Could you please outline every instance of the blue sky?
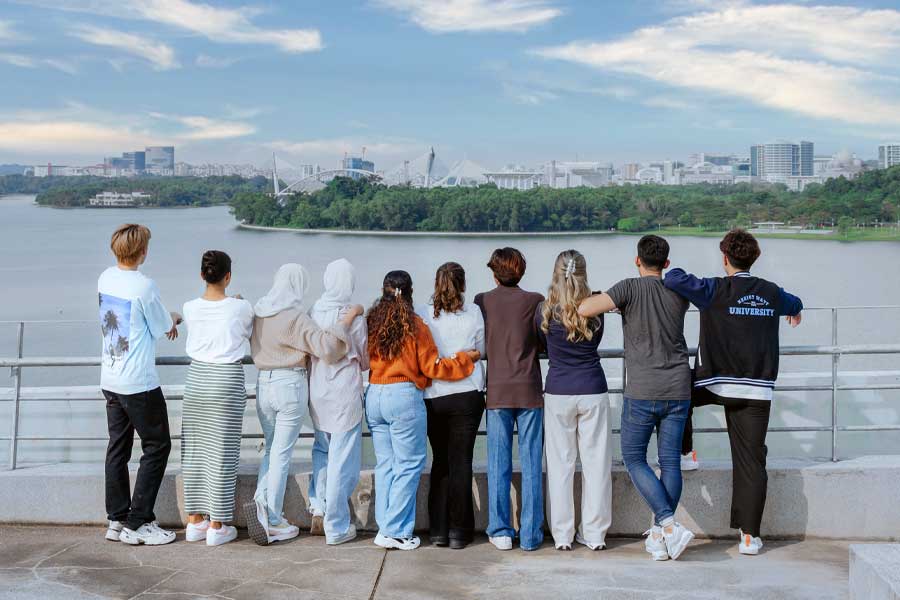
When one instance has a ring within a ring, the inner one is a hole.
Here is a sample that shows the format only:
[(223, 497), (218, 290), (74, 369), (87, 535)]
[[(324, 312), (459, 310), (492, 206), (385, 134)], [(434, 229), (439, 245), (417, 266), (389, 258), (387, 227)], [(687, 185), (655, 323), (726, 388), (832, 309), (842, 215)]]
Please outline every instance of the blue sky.
[(491, 168), (514, 162), (534, 166), (550, 159), (614, 161), (677, 159), (698, 151), (747, 153), (750, 144), (778, 138), (814, 140), (819, 154), (848, 149), (867, 159), (875, 156), (878, 143), (900, 139), (900, 13), (895, 2), (874, 1), (834, 4), (691, 0), (321, 0), (214, 2), (191, 0), (4, 0), (0, 5), (0, 162), (91, 164), (130, 149), (158, 143), (176, 144), (178, 160), (265, 163), (274, 150), (289, 163), (335, 164), (345, 151), (356, 152), (364, 145), (380, 170), (419, 156), (432, 145), (446, 164), (465, 156)]

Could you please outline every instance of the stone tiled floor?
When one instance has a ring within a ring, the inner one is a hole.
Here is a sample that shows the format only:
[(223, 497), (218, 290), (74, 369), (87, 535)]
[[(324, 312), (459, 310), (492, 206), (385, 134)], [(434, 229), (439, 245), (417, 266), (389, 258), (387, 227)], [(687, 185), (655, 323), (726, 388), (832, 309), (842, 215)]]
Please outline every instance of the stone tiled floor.
[(322, 539), (304, 535), (291, 542), (260, 549), (247, 539), (216, 548), (184, 543), (181, 533), (177, 542), (165, 547), (131, 547), (104, 541), (102, 528), (0, 526), (0, 599), (112, 598), (171, 599), (282, 599), (517, 598), (712, 599), (738, 597), (745, 599), (826, 599), (847, 597), (848, 543), (826, 541), (774, 542), (758, 557), (740, 557), (733, 542), (703, 540), (693, 544), (677, 562), (657, 563), (648, 560), (640, 540), (613, 539), (608, 550), (594, 553), (580, 547), (569, 553), (556, 552), (549, 543), (535, 553), (497, 551), (482, 537), (466, 550), (457, 551), (425, 545), (415, 552), (385, 551), (373, 545), (371, 535), (338, 547), (327, 547)]

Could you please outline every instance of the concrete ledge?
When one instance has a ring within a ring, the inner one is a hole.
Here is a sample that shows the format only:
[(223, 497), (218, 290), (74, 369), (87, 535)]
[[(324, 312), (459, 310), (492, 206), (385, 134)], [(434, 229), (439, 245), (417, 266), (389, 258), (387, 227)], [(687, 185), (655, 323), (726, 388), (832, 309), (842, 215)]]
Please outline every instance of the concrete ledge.
[[(900, 513), (896, 509), (900, 468), (900, 456), (869, 456), (837, 463), (787, 459), (769, 461), (768, 499), (762, 529), (766, 538), (820, 538), (883, 541), (900, 541)], [(105, 521), (103, 465), (62, 463), (0, 472), (0, 523), (57, 524), (99, 524)], [(737, 533), (729, 527), (731, 491), (731, 463), (707, 461), (698, 472), (685, 473), (685, 485), (677, 518), (702, 537), (732, 537)], [(647, 529), (651, 516), (621, 464), (613, 467), (613, 519), (611, 535), (638, 536)], [(184, 525), (182, 482), (178, 468), (168, 469), (156, 506), (157, 518), (166, 526)], [(302, 526), (309, 526), (307, 510), (309, 464), (295, 464), (287, 487), (285, 512), (288, 519)], [(353, 497), (353, 515), (360, 530), (376, 530), (374, 515), (374, 472), (365, 469)], [(487, 481), (483, 469), (478, 469), (473, 487), (476, 510), (476, 527), (483, 531), (487, 522)], [(240, 471), (237, 493), (239, 504), (252, 498), (256, 483), (256, 465), (246, 464)], [(427, 505), (428, 475), (426, 470), (418, 494), (417, 529), (427, 529)], [(520, 480), (516, 473), (513, 482), (513, 504), (517, 503)], [(576, 499), (580, 494), (581, 477), (576, 476)], [(243, 517), (238, 514), (237, 525), (244, 526)]]
[(849, 547), (850, 558), (849, 571), (849, 588), (851, 600), (900, 600), (900, 544), (854, 544)]

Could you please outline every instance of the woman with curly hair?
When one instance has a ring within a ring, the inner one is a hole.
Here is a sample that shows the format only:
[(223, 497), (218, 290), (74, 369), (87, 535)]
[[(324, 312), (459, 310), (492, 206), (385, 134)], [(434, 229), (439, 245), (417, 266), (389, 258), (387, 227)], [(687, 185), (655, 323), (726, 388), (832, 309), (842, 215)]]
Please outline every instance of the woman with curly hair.
[(375, 483), (376, 491), (376, 520), (379, 530), (374, 543), (380, 547), (413, 550), (419, 546), (421, 540), (413, 534), (415, 522), (415, 499), (421, 472), (426, 460), (426, 439), (427, 419), (423, 393), (433, 379), (460, 380), (470, 376), (481, 353), (473, 349), (442, 358), (429, 329), (413, 309), (411, 277), (404, 271), (391, 271), (385, 276), (381, 294), (367, 314), (368, 350), (370, 361), (370, 378), (365, 400), (365, 412), (376, 455)]
[[(579, 303), (590, 295), (584, 255), (574, 250), (568, 250), (559, 254), (555, 263), (547, 297), (535, 315), (535, 322), (548, 353), (549, 368), (545, 384), (544, 407), (544, 430), (548, 485), (548, 522), (557, 550), (571, 550), (573, 541), (595, 550), (604, 549), (606, 534), (611, 524), (612, 506), (611, 454), (608, 387), (598, 353), (598, 347), (603, 334), (603, 317), (585, 317), (578, 314)], [(581, 521), (576, 534), (574, 502), (574, 480), (576, 461), (580, 456), (582, 477)]]
[[(484, 411), (484, 369), (479, 361), (470, 377), (456, 382), (436, 381), (424, 391), (428, 422), (428, 436), (432, 450), (432, 461), (428, 505), (431, 543), (460, 550), (472, 542), (474, 530), (474, 512), (472, 492), (472, 470), (473, 454), (477, 433)], [(448, 262), (439, 267), (436, 274), (434, 293), (429, 304), (418, 307), (417, 313), (428, 326), (441, 355), (446, 355), (469, 347), (484, 352), (484, 321), (480, 310), (476, 305), (465, 302), (466, 280), (464, 268), (456, 262)]]

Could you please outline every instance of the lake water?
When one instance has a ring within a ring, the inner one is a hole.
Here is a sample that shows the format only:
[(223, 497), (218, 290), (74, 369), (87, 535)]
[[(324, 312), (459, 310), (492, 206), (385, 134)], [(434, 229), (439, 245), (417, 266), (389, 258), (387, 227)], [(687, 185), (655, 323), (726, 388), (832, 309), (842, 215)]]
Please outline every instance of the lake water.
[[(310, 303), (321, 293), (321, 277), (326, 263), (343, 256), (355, 264), (359, 278), (355, 301), (368, 306), (378, 294), (384, 272), (405, 268), (414, 277), (416, 303), (426, 301), (430, 294), (435, 268), (451, 259), (465, 267), (471, 296), (492, 286), (491, 276), (485, 265), (493, 248), (512, 244), (524, 252), (529, 265), (521, 287), (544, 292), (557, 253), (572, 246), (586, 255), (591, 285), (599, 290), (634, 274), (635, 236), (622, 235), (523, 237), (389, 237), (254, 231), (238, 228), (226, 207), (173, 209), (54, 209), (35, 206), (31, 196), (0, 197), (0, 321), (88, 321), (80, 323), (36, 323), (26, 325), (25, 356), (94, 356), (99, 354), (99, 329), (96, 322), (96, 278), (113, 261), (108, 247), (111, 231), (122, 222), (139, 222), (151, 227), (153, 236), (144, 272), (156, 280), (171, 311), (203, 292), (198, 267), (203, 250), (220, 249), (232, 255), (234, 275), (231, 290), (253, 301), (265, 293), (279, 264), (298, 261), (312, 273)], [(844, 243), (820, 240), (762, 239), (763, 254), (753, 270), (800, 296), (808, 307), (900, 304), (900, 243)], [(25, 402), (22, 411), (22, 435), (53, 435), (48, 432), (103, 436), (105, 432), (102, 402)], [(849, 310), (839, 312), (839, 343), (900, 343), (900, 309), (875, 311)], [(900, 424), (900, 395), (895, 391), (842, 393), (840, 416), (841, 424)], [(830, 392), (794, 392), (778, 394), (772, 426), (803, 426), (830, 424)], [(672, 237), (671, 263), (698, 273), (718, 276), (722, 268), (715, 238)], [(22, 461), (64, 458), (69, 460), (100, 460), (103, 445), (88, 441), (48, 444), (21, 442)], [(830, 433), (771, 433), (772, 455), (830, 455)], [(828, 312), (807, 311), (799, 329), (782, 328), (782, 345), (831, 344), (831, 318)], [(842, 454), (900, 453), (900, 434), (895, 432), (841, 433)], [(25, 369), (23, 386), (97, 385), (97, 369)], [(803, 382), (824, 383), (831, 363), (828, 357), (786, 358), (782, 364), (782, 383), (794, 385)], [(847, 381), (858, 381), (874, 370), (892, 370), (880, 380), (897, 382), (899, 356), (843, 357), (840, 370)], [(728, 456), (727, 442), (723, 434), (697, 435), (703, 456)], [(15, 350), (15, 325), (0, 322), (0, 355), (11, 356)], [(621, 348), (621, 329), (613, 315), (602, 348)], [(698, 416), (697, 427), (724, 423), (719, 409), (706, 409)], [(183, 368), (162, 368), (163, 383), (183, 384)], [(183, 354), (183, 337), (174, 343), (161, 341), (159, 354)], [(696, 345), (696, 316), (689, 315), (686, 333), (689, 345)], [(606, 361), (605, 367), (614, 384), (620, 373), (620, 361)], [(251, 407), (245, 431), (259, 431)], [(8, 423), (9, 402), (0, 404), (3, 423)], [(170, 409), (176, 421), (181, 407), (174, 401)]]

